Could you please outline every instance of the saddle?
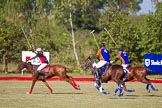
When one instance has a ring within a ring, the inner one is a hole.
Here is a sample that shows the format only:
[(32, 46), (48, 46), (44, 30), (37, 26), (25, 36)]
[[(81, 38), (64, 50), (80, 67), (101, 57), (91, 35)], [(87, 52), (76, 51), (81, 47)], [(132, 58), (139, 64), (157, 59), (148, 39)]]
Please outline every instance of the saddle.
[(47, 65), (46, 67), (42, 69), (42, 72), (48, 73), (50, 69), (50, 65)]
[(104, 66), (100, 68), (101, 70), (101, 75), (103, 75), (106, 71), (109, 65), (110, 64), (105, 64)]
[(99, 80), (97, 81), (101, 80), (101, 76), (104, 75), (107, 70), (109, 66), (109, 64), (106, 64), (100, 68), (97, 69), (96, 74), (96, 80)]

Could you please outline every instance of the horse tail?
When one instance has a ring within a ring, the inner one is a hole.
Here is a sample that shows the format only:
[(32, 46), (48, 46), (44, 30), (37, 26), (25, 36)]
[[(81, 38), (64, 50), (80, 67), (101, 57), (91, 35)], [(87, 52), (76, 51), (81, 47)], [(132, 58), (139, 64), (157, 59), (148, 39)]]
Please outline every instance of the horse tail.
[(66, 68), (66, 72), (70, 72), (71, 74), (72, 70), (72, 69), (65, 67)]

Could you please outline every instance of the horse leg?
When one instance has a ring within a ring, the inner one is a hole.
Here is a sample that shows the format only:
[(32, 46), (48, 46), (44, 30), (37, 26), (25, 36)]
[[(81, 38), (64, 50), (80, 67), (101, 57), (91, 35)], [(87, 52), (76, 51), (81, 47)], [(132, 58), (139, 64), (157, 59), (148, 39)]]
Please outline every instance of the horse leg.
[(66, 75), (66, 76), (67, 77), (63, 78), (66, 82), (70, 83), (73, 87), (74, 88), (78, 90), (80, 90), (80, 89), (79, 85), (76, 84), (74, 80), (71, 76)]
[(49, 89), (50, 93), (53, 93), (53, 91), (51, 87), (49, 85), (45, 79), (41, 81), (44, 82), (44, 83), (47, 87)]
[(97, 80), (96, 80), (94, 84), (95, 88), (99, 91), (99, 87), (100, 87)]
[(123, 96), (123, 86), (124, 85), (120, 84), (119, 89), (119, 95), (117, 96)]
[(33, 73), (33, 78), (31, 87), (29, 91), (28, 93), (27, 91), (27, 94), (31, 94), (33, 90), (35, 84), (39, 75), (40, 74), (36, 73), (34, 75)]
[(119, 86), (114, 90), (114, 95), (113, 93), (114, 97), (119, 90), (119, 95), (117, 96), (123, 96), (123, 85), (119, 84), (121, 85), (117, 85)]
[(137, 82), (138, 80), (139, 82), (147, 84), (146, 87), (146, 92), (147, 90), (149, 94), (150, 92), (149, 85), (151, 85), (151, 84), (150, 80), (145, 77), (144, 77), (137, 78)]
[(35, 84), (37, 80), (35, 78), (34, 80), (33, 78), (31, 87), (29, 91), (28, 93), (27, 91), (27, 94), (31, 94), (33, 90)]
[[(123, 91), (123, 86), (124, 82), (118, 78), (117, 77), (119, 73), (117, 71), (115, 74), (115, 77), (113, 78), (114, 80), (118, 85), (118, 89), (116, 88), (114, 92), (114, 93), (117, 92), (119, 89), (119, 95), (117, 96), (123, 96), (123, 92), (122, 89)], [(114, 95), (115, 95), (116, 94), (114, 94)]]
[(151, 85), (151, 89), (154, 91), (158, 91), (157, 87), (156, 89), (155, 87), (152, 83)]
[[(94, 77), (95, 79), (95, 83), (94, 84), (95, 88), (99, 91), (101, 88), (101, 84), (102, 82), (100, 80), (97, 69), (96, 69)], [(101, 90), (101, 92), (102, 92), (102, 91)]]
[(135, 90), (127, 89), (125, 83), (124, 81), (123, 88), (126, 92), (135, 92)]
[(150, 91), (149, 86), (151, 86), (151, 88), (153, 91), (157, 91), (159, 90), (155, 88), (153, 84), (151, 84), (150, 80), (145, 77), (146, 78), (138, 79), (139, 83), (140, 82), (148, 84), (146, 85), (146, 89), (149, 93)]
[[(98, 72), (98, 78), (96, 78), (96, 81), (95, 86), (97, 90), (98, 90), (103, 94), (108, 94), (108, 92), (104, 91), (103, 87), (102, 89), (103, 76), (102, 77), (101, 72), (97, 71), (96, 70), (96, 75)], [(94, 76), (97, 77), (97, 75)]]
[(146, 92), (147, 90), (150, 94), (150, 89), (149, 88), (150, 84), (147, 84), (146, 87)]
[(118, 86), (114, 91), (114, 95), (113, 93), (114, 97), (119, 90), (119, 84)]
[[(125, 83), (123, 85), (123, 89), (127, 92), (134, 92), (136, 90), (127, 89)], [(114, 94), (112, 95), (116, 95), (116, 94), (120, 89), (120, 87), (118, 87), (114, 90)]]
[(102, 87), (102, 81), (100, 80), (98, 80), (96, 81), (97, 85), (95, 86), (97, 90), (98, 90), (103, 94), (108, 94), (108, 92), (104, 91), (104, 89)]
[[(150, 82), (151, 88), (153, 91), (158, 91), (157, 87), (156, 89), (155, 86), (153, 84), (152, 85), (149, 79), (145, 77), (146, 80)], [(148, 89), (149, 88), (149, 84), (147, 84), (146, 89), (148, 85)]]

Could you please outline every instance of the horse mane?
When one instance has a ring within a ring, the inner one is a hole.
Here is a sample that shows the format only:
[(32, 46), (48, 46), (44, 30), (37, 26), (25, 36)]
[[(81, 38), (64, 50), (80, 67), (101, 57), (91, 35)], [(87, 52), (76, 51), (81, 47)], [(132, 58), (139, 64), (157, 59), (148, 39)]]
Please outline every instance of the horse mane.
[(38, 66), (36, 65), (34, 65), (30, 62), (23, 62), (21, 63), (25, 63), (26, 67), (27, 70), (33, 72), (36, 70), (33, 68)]

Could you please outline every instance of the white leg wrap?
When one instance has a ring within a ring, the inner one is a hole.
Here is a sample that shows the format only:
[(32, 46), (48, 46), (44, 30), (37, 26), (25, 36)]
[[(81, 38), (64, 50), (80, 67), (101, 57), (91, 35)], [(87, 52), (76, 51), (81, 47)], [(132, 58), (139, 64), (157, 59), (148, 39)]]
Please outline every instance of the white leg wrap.
[(95, 81), (94, 86), (97, 86), (96, 82)]
[(101, 92), (103, 91), (102, 86), (99, 88), (100, 93)]

